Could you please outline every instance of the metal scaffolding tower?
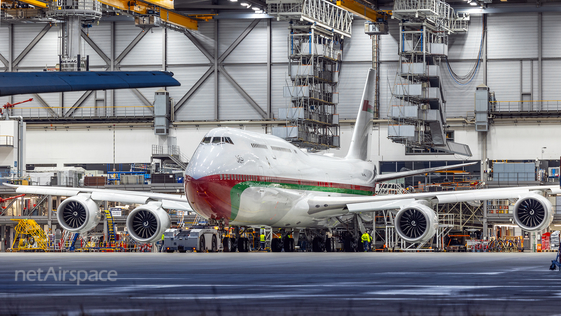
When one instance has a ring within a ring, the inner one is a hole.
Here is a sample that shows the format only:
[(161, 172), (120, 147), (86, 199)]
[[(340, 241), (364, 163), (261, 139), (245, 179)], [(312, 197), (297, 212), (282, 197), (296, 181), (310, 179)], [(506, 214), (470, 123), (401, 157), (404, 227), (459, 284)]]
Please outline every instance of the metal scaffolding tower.
[(81, 45), (82, 29), (91, 27), (93, 21), (99, 20), (102, 16), (101, 5), (97, 0), (58, 0), (49, 2), (46, 13), (47, 17), (62, 21), (59, 38), (60, 39), (59, 64), (60, 71), (75, 71), (88, 70), (89, 64), (87, 56), (84, 56)]
[(292, 85), (284, 87), (284, 97), (290, 98), (291, 108), (279, 109), (279, 118), (290, 122), (285, 126), (273, 128), (273, 134), (288, 140), (297, 146), (318, 149), (322, 149), (340, 146), (339, 124), (337, 111), (338, 95), (337, 85), (344, 37), (351, 37), (352, 17), (351, 13), (329, 2), (322, 0), (310, 0), (298, 1), (275, 0), (267, 1), (269, 14), (281, 19), (289, 20), (288, 52), (289, 66), (288, 72)]
[(396, 0), (394, 4), (393, 17), (401, 20), (400, 26), (399, 65), (393, 92), (389, 116), (393, 121), (388, 130), (388, 136), (393, 142), (405, 144), (409, 148), (423, 149), (432, 153), (455, 153), (471, 157), (471, 151), (467, 145), (456, 143), (449, 139), (449, 132), (446, 127), (446, 104), (440, 78), (440, 66), (441, 58), (448, 55), (448, 34), (456, 32), (466, 32), (468, 28), (469, 15), (465, 14), (458, 15), (446, 2), (438, 0)]

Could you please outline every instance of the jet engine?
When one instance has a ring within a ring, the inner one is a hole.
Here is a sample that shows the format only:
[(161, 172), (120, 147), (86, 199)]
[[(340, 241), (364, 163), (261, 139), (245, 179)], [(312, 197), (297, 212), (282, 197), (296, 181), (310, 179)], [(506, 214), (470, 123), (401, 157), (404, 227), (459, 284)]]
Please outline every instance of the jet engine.
[(159, 206), (148, 204), (136, 208), (128, 215), (126, 222), (127, 229), (133, 239), (139, 242), (146, 243), (156, 242), (161, 239), (162, 234), (171, 226), (171, 221), (167, 212)]
[(520, 198), (514, 206), (514, 212), (513, 216), (516, 223), (518, 225), (524, 230), (529, 231), (538, 231), (542, 230), (550, 225), (554, 217), (553, 207), (550, 201), (546, 198), (537, 194), (533, 194), (528, 196)]
[(424, 242), (433, 237), (436, 232), (438, 225), (438, 219), (436, 213), (428, 206), (417, 202), (403, 208), (396, 214), (395, 223), (396, 230), (400, 237), (409, 242)]
[(67, 231), (79, 233), (86, 232), (96, 227), (101, 219), (101, 212), (97, 203), (91, 199), (89, 195), (78, 195), (66, 199), (60, 204), (57, 210), (57, 216), (59, 224)]

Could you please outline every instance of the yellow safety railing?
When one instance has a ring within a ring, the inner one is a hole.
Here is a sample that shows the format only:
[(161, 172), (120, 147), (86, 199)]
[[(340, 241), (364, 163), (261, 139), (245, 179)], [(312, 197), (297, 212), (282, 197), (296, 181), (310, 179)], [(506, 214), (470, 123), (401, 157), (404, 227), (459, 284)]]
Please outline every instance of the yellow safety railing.
[(35, 220), (29, 219), (12, 219), (13, 221), (17, 221), (18, 223), (14, 229), (15, 229), (16, 234), (11, 248), (13, 252), (22, 251), (41, 250), (47, 252), (48, 250), (48, 240), (44, 232)]

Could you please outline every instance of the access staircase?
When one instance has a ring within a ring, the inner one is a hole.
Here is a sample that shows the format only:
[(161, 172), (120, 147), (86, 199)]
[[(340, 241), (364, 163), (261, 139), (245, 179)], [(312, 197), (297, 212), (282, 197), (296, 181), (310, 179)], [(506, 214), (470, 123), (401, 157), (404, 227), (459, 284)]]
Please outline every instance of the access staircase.
[(179, 146), (174, 145), (165, 147), (158, 145), (152, 145), (152, 159), (161, 159), (165, 163), (166, 160), (173, 162), (176, 165), (183, 170), (185, 170), (187, 166), (189, 161), (187, 157), (182, 153)]

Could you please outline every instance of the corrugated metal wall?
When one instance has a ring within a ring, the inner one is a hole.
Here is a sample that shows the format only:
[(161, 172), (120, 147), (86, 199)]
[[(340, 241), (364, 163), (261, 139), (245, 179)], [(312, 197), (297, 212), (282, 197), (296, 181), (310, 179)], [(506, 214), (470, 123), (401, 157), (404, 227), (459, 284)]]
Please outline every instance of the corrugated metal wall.
[(492, 14), (488, 15), (488, 59), (527, 58), (537, 58), (538, 54), (538, 13), (520, 13), (518, 14)]
[[(530, 94), (533, 101), (539, 97), (538, 28), (540, 16), (536, 13), (519, 14), (491, 14), (487, 16), (488, 30), (488, 73), (487, 82), (499, 101), (519, 101), (523, 94)], [(267, 111), (267, 21), (263, 19), (228, 57), (223, 64), (226, 70), (263, 110)], [(364, 20), (354, 20), (353, 25), (353, 37), (345, 41), (339, 88), (339, 113), (341, 119), (354, 119), (363, 88), (366, 72), (371, 65), (371, 40), (363, 31)], [(182, 32), (167, 30), (167, 69), (173, 72), (183, 86), (168, 89), (177, 103), (213, 64)], [(561, 43), (558, 39), (561, 28), (561, 13), (542, 13), (543, 68), (542, 81), (543, 100), (561, 100), (561, 90), (556, 85), (560, 81)], [(286, 85), (288, 64), (287, 51), (288, 25), (286, 21), (271, 21), (272, 44), (271, 87), (273, 116), (278, 117), (278, 110), (291, 104), (282, 96), (282, 87)], [(380, 75), (381, 117), (387, 117), (391, 104), (391, 92), (394, 86), (398, 58), (399, 26), (397, 20), (390, 20), (390, 34), (380, 37), (381, 58)], [(118, 57), (143, 30), (126, 21), (102, 22), (88, 30), (90, 39), (110, 58)], [(452, 69), (459, 75), (465, 75), (476, 62), (481, 38), (482, 16), (472, 16), (468, 34), (454, 34), (449, 37), (449, 58)], [(453, 80), (444, 62), (441, 67), (442, 84), (444, 88), (448, 117), (473, 117), (474, 88), (483, 82), (483, 65), (479, 66), (477, 74), (470, 84), (460, 85)], [(124, 70), (163, 69), (163, 29), (156, 28), (147, 32), (143, 38), (122, 61), (120, 67)], [(250, 24), (253, 20), (221, 20), (199, 23), (199, 31), (191, 33), (210, 54), (214, 55), (215, 39), (215, 26), (218, 22), (219, 52), (223, 53)], [(211, 74), (175, 115), (177, 121), (215, 120), (215, 74)], [(262, 119), (260, 115), (223, 75), (219, 75), (218, 86), (219, 120)], [(38, 70), (55, 65), (58, 61), (58, 26), (54, 26), (20, 63), (20, 71)], [(20, 54), (45, 25), (36, 24), (14, 25), (14, 58)], [(65, 93), (61, 103), (60, 94), (43, 94), (42, 98), (58, 112), (60, 106), (70, 108), (83, 93)], [(115, 91), (116, 106), (146, 106), (135, 94), (129, 91)], [(103, 70), (106, 64), (89, 45), (84, 44), (86, 54), (90, 55), (91, 68)], [(8, 42), (8, 27), (0, 24), (0, 42)], [(42, 115), (50, 114), (35, 100), (30, 106)], [(93, 94), (83, 103), (83, 107), (100, 105)], [(144, 96), (151, 101), (154, 89), (140, 89)], [(9, 45), (0, 45), (0, 53), (7, 58)], [(111, 52), (113, 27), (115, 36), (115, 54)], [(108, 92), (106, 103), (110, 104), (111, 98)], [(4, 65), (0, 63), (0, 70), (4, 70)]]

